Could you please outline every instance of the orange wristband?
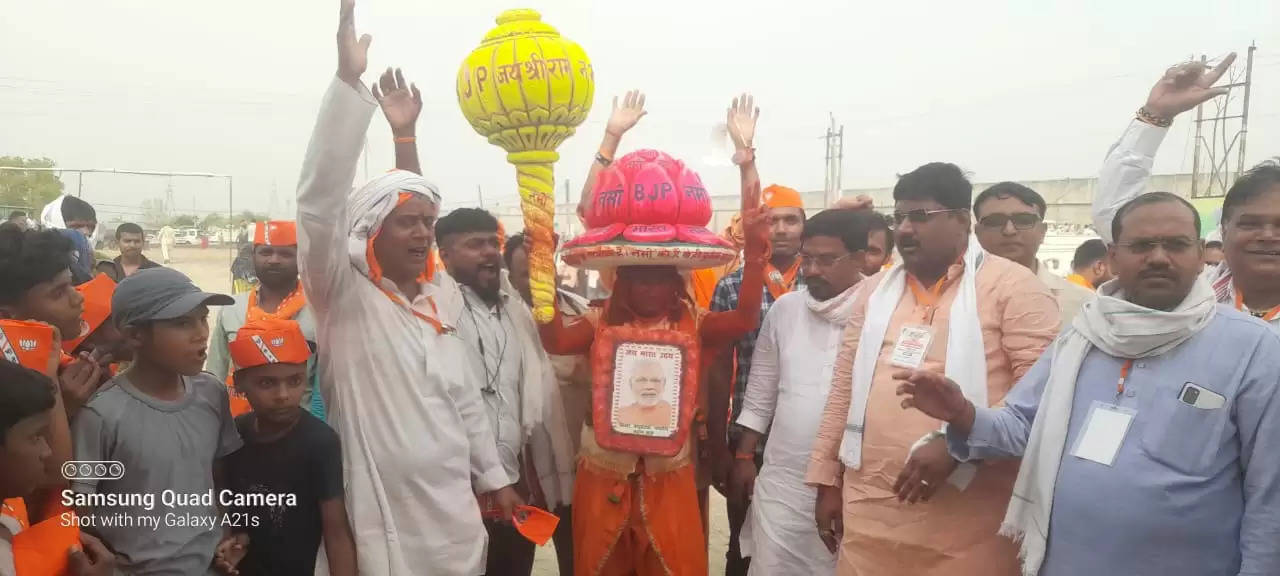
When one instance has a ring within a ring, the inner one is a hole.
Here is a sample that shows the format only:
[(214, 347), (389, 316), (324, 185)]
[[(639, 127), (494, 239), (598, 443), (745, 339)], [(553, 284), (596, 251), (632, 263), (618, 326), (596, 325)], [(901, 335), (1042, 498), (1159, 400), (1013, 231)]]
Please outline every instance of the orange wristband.
[(393, 141), (398, 144), (403, 144), (416, 143), (416, 137), (396, 137)]
[(750, 461), (754, 461), (755, 457), (754, 453), (743, 453), (735, 452), (734, 457), (737, 460)]

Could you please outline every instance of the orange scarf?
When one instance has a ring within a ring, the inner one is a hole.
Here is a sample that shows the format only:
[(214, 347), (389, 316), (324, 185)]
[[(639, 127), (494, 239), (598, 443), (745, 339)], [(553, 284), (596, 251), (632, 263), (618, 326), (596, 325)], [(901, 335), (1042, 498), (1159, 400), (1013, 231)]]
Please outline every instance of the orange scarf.
[(267, 312), (258, 305), (259, 289), (251, 291), (248, 298), (248, 304), (245, 323), (258, 321), (266, 319), (285, 320), (293, 319), (302, 309), (306, 304), (305, 294), (300, 282), (291, 293), (281, 301), (275, 312)]
[(1234, 303), (1237, 310), (1241, 311), (1254, 316), (1266, 322), (1270, 322), (1280, 315), (1280, 306), (1273, 307), (1260, 315), (1245, 306), (1242, 292), (1236, 289)]
[(770, 293), (775, 301), (791, 291), (794, 288), (799, 269), (799, 258), (796, 258), (792, 265), (784, 272), (778, 270), (770, 263), (766, 264), (765, 277), (765, 284)]

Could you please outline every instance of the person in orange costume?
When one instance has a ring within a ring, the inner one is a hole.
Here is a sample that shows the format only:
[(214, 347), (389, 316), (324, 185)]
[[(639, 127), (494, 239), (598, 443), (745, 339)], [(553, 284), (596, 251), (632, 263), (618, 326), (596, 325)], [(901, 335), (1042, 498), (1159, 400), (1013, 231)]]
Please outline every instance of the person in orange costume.
[[(574, 565), (577, 576), (664, 575), (694, 576), (707, 574), (707, 552), (702, 526), (695, 476), (693, 435), (674, 457), (655, 457), (605, 449), (599, 445), (591, 428), (584, 429), (573, 498)], [(764, 284), (764, 270), (768, 256), (769, 208), (759, 206), (759, 182), (751, 140), (758, 111), (745, 96), (730, 109), (729, 120), (748, 127), (733, 161), (741, 167), (745, 240), (744, 295), (737, 309), (713, 314), (699, 309), (689, 296), (685, 281), (675, 266), (620, 266), (611, 298), (568, 323), (558, 310), (552, 322), (539, 326), (541, 339), (548, 352), (564, 356), (591, 353), (598, 329), (615, 326), (627, 326), (649, 330), (682, 332), (692, 337), (701, 349), (715, 349), (733, 342), (758, 325)], [(612, 159), (603, 149), (591, 171), (589, 187)], [(622, 110), (635, 109), (633, 96)], [(616, 150), (616, 138), (610, 151)]]

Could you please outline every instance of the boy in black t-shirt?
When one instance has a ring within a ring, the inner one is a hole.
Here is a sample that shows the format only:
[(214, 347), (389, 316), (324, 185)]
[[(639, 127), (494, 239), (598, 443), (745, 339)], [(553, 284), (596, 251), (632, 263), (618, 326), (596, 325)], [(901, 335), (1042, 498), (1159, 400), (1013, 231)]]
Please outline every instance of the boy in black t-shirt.
[(307, 384), (306, 362), (311, 352), (296, 321), (268, 319), (252, 321), (244, 325), (228, 348), (237, 369), (233, 376), (236, 390), (245, 395), (254, 410), (235, 419), (245, 447), (227, 458), (228, 487), (244, 506), (233, 507), (233, 519), (250, 538), (247, 554), (237, 567), (242, 576), (314, 575), (318, 549), (323, 536), (330, 574), (334, 576), (356, 576), (355, 546), (344, 503), (341, 454), (337, 433), (298, 406)]

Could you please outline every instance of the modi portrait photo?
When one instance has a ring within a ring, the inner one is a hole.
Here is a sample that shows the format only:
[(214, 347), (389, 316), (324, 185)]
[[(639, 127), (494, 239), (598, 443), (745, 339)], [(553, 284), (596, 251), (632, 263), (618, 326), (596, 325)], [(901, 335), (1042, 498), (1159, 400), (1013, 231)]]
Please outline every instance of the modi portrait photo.
[(667, 437), (674, 434), (678, 425), (681, 364), (681, 353), (678, 347), (647, 344), (629, 343), (619, 346), (615, 366), (613, 394), (612, 427), (617, 433), (656, 437)]

